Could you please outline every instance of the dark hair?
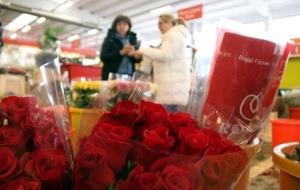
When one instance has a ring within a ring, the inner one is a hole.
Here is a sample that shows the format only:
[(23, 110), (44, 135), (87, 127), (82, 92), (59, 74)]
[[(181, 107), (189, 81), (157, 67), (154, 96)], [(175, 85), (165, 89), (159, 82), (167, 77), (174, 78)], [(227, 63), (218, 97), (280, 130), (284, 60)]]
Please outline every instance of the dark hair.
[(115, 32), (116, 31), (116, 27), (118, 23), (123, 22), (127, 23), (129, 26), (129, 30), (128, 30), (129, 32), (132, 26), (132, 23), (129, 17), (124, 15), (118, 15), (114, 20), (112, 24), (112, 28)]

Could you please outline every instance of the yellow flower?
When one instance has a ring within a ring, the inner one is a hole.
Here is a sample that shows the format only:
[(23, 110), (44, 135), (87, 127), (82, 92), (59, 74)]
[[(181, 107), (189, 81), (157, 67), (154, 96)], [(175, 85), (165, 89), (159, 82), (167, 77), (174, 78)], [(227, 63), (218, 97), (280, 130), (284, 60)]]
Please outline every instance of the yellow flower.
[(102, 85), (101, 86), (101, 81), (87, 81), (81, 82), (75, 81), (77, 82), (73, 82), (72, 85), (73, 89), (87, 89), (96, 90), (100, 90)]

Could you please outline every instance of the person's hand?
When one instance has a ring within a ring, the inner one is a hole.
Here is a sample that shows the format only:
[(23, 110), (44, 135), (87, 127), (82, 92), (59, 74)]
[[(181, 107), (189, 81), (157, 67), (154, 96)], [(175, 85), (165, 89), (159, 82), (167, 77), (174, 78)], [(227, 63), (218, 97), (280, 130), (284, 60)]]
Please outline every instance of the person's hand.
[(123, 49), (124, 49), (125, 53), (126, 55), (127, 53), (127, 55), (131, 53), (136, 49), (133, 48), (135, 47), (129, 44), (126, 44)]
[(120, 54), (123, 55), (128, 55), (133, 54), (134, 50), (135, 51), (133, 46), (129, 45), (131, 44), (127, 44), (122, 48), (124, 49), (120, 50)]
[(143, 55), (142, 52), (138, 51), (135, 51), (133, 55), (134, 58), (137, 59), (141, 59)]

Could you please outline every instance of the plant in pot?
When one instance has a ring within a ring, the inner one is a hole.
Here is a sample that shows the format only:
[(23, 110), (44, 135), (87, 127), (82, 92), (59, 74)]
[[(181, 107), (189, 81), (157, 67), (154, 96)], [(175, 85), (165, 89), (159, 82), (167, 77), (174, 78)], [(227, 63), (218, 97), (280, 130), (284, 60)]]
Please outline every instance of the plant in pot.
[(293, 143), (289, 143), (281, 144), (275, 147), (273, 151), (273, 161), (276, 166), (280, 169), (280, 183), (281, 189), (288, 190), (299, 190), (300, 184), (300, 143), (298, 142), (291, 142)]
[(300, 94), (298, 93), (293, 95), (292, 95), (286, 98), (286, 104), (288, 105), (289, 109), (289, 117), (293, 119), (300, 119)]
[(45, 28), (42, 35), (39, 40), (39, 44), (42, 50), (42, 51), (36, 54), (35, 57), (35, 61), (36, 67), (32, 72), (32, 79), (31, 90), (33, 90), (38, 86), (41, 81), (41, 75), (39, 67), (48, 62), (58, 57), (57, 52), (59, 46), (58, 41), (58, 35), (63, 32), (63, 28), (59, 27), (53, 28), (46, 27), (48, 28)]
[(36, 55), (36, 62), (37, 66), (39, 66), (57, 57), (58, 56), (56, 52), (57, 52), (59, 46), (58, 39), (58, 35), (63, 32), (63, 28), (59, 27), (52, 28), (48, 27), (46, 27), (39, 41), (40, 46), (42, 49), (42, 51)]

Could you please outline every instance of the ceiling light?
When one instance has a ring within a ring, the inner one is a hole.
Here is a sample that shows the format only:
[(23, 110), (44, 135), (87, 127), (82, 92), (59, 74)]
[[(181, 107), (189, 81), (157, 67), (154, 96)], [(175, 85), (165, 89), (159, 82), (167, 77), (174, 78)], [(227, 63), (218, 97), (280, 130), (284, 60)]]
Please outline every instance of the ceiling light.
[(150, 13), (150, 14), (154, 15), (158, 15), (162, 13), (169, 12), (171, 10), (171, 6), (170, 5), (166, 5), (168, 6), (165, 6), (151, 10)]
[(29, 25), (27, 25), (20, 30), (24, 33), (28, 32), (31, 28), (31, 26)]
[(13, 20), (8, 24), (5, 27), (6, 30), (11, 31), (16, 31), (23, 27), (24, 26), (29, 24), (35, 20), (36, 20), (37, 17), (36, 16), (24, 13), (22, 14)]
[(53, 2), (60, 3), (61, 4), (65, 2), (65, 0), (52, 0)]
[(72, 6), (74, 3), (73, 1), (66, 1), (66, 2), (59, 6), (56, 10), (58, 11), (62, 11)]
[(72, 35), (74, 36), (70, 36), (68, 39), (68, 41), (73, 41), (79, 39), (79, 36), (77, 35)]
[(88, 31), (88, 34), (91, 35), (95, 34), (99, 32), (100, 31), (96, 29), (92, 29)]
[(41, 17), (37, 19), (36, 22), (36, 23), (41, 24), (46, 21), (46, 18), (45, 17)]
[(11, 40), (12, 39), (16, 39), (17, 35), (16, 33), (12, 33), (14, 34), (10, 35)]

